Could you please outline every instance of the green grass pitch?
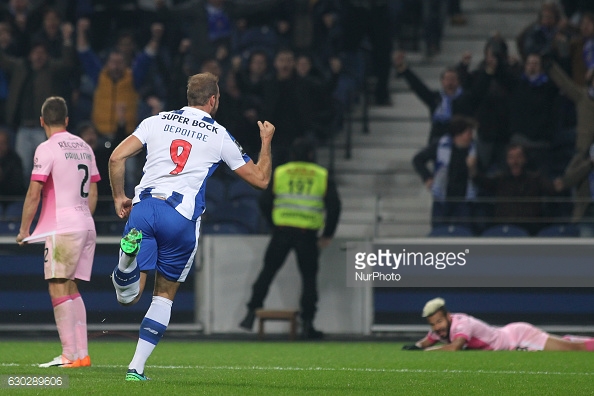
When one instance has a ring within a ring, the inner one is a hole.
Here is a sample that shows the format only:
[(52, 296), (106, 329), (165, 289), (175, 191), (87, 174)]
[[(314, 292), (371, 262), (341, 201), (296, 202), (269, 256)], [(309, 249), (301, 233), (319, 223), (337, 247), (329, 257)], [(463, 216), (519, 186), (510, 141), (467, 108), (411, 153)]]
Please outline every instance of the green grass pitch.
[(594, 394), (594, 354), (586, 352), (492, 352), (470, 351), (452, 353), (440, 352), (401, 351), (401, 343), (384, 341), (270, 342), (244, 341), (180, 341), (164, 338), (147, 361), (146, 373), (152, 380), (144, 383), (124, 382), (124, 375), (135, 348), (135, 341), (91, 341), (89, 346), (93, 367), (80, 369), (38, 368), (35, 363), (45, 362), (59, 354), (59, 342), (0, 341), (0, 375), (36, 376), (69, 375), (69, 389), (32, 388), (26, 389), (0, 388), (0, 394), (29, 395), (165, 395), (350, 395), (577, 395)]

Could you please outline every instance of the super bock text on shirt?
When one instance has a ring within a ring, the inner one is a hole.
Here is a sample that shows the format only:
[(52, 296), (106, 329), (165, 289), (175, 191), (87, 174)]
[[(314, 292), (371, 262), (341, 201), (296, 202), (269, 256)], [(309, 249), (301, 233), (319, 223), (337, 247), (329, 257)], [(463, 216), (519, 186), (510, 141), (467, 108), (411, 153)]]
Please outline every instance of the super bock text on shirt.
[(191, 107), (185, 107), (179, 110), (160, 113), (144, 120), (133, 134), (145, 146), (147, 153), (147, 160), (143, 170), (144, 174), (135, 191), (134, 203), (139, 201), (148, 194), (165, 198), (180, 214), (189, 219), (196, 221), (206, 208), (204, 198), (206, 181), (223, 160), (233, 171), (248, 162), (250, 158), (242, 152), (239, 145), (226, 129), (215, 121), (207, 112)]
[[(190, 129), (190, 127), (204, 129), (218, 134), (218, 127), (209, 122), (201, 120), (193, 119), (171, 112), (172, 113), (164, 113), (160, 114), (162, 120), (175, 121), (178, 123), (177, 125), (165, 124), (164, 131), (176, 134), (180, 134), (180, 136), (188, 137), (206, 142), (208, 135), (198, 131)], [(182, 123), (182, 126), (178, 125)]]

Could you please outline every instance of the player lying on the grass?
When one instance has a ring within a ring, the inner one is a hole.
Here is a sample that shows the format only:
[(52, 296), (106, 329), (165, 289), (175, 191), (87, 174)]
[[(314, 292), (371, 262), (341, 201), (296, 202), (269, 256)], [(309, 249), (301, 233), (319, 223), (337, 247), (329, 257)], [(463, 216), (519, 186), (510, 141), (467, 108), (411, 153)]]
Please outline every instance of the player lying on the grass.
[[(431, 327), (431, 331), (424, 338), (412, 345), (404, 345), (403, 350), (433, 350), (454, 351), (466, 349), (489, 350), (514, 350), (537, 351), (543, 350), (554, 351), (594, 351), (594, 338), (574, 336), (566, 336), (562, 338), (549, 334), (538, 328), (528, 323), (522, 322), (511, 323), (502, 327), (495, 327), (469, 315), (461, 313), (450, 313), (445, 306), (445, 301), (441, 298), (435, 298), (426, 303), (422, 313)], [(433, 346), (440, 341), (445, 345)]]

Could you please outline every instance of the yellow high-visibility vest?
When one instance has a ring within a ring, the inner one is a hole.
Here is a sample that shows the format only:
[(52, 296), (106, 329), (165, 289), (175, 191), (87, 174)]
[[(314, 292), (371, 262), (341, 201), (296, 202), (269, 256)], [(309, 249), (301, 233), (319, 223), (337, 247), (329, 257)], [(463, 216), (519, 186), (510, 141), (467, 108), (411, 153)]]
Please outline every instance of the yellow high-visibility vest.
[(274, 225), (317, 230), (324, 226), (324, 197), (327, 191), (328, 173), (326, 169), (313, 163), (305, 162), (289, 162), (276, 168), (274, 173), (273, 186), (274, 199), (272, 217)]

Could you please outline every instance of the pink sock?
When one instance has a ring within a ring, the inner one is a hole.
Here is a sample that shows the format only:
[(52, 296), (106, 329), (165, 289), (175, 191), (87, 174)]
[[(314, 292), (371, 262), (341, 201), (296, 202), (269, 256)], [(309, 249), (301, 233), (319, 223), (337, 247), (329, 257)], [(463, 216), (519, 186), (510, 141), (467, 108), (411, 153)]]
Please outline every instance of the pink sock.
[(593, 338), (591, 337), (584, 336), (568, 335), (564, 335), (562, 338), (562, 339), (573, 342), (584, 342)]
[(52, 299), (52, 304), (54, 308), (54, 316), (62, 346), (62, 355), (70, 360), (77, 360), (75, 328), (75, 319), (73, 309), (73, 303), (69, 296), (67, 297), (63, 297)]
[(584, 341), (585, 346), (588, 351), (594, 351), (594, 339), (591, 339)]
[(88, 346), (87, 329), (86, 310), (85, 305), (80, 293), (76, 293), (71, 295), (70, 296), (72, 300), (72, 306), (75, 319), (75, 325), (76, 345), (78, 357), (82, 359), (88, 355)]
[(59, 297), (51, 300), (52, 305), (54, 308), (64, 302), (72, 299), (71, 296), (62, 296), (64, 297)]

